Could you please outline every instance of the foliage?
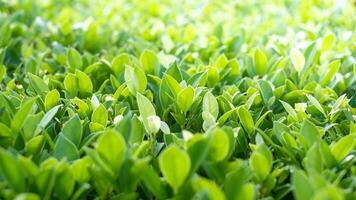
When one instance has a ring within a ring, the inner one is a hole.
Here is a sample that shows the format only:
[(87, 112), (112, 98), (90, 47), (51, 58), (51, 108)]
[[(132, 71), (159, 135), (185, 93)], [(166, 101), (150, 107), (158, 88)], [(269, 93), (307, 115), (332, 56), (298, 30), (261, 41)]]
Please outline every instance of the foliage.
[(45, 1), (27, 0), (0, 1), (0, 199), (235, 199), (314, 199), (356, 199), (356, 23), (355, 6), (352, 1), (310, 0), (195, 1), (133, 1), (49, 0)]

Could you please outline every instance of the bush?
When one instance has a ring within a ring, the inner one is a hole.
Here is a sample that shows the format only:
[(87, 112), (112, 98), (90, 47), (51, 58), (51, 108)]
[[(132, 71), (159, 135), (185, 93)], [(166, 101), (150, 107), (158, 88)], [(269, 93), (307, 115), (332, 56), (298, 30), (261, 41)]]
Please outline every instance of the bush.
[(314, 1), (255, 0), (251, 1), (144, 1), (75, 1), (51, 0), (45, 1), (16, 0), (0, 2), (0, 199), (235, 199), (295, 199), (299, 200), (356, 199), (356, 61), (356, 22), (355, 7), (351, 1), (318, 0)]

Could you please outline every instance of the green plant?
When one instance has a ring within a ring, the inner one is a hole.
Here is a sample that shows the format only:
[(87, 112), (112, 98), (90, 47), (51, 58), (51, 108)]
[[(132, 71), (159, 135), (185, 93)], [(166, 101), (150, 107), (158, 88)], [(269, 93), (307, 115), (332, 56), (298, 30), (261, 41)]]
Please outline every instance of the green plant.
[(327, 0), (310, 1), (258, 0), (240, 2), (230, 1), (185, 2), (163, 1), (70, 1), (55, 0), (43, 1), (0, 1), (0, 199), (247, 199), (313, 199), (356, 199), (356, 62), (355, 7), (352, 3)]

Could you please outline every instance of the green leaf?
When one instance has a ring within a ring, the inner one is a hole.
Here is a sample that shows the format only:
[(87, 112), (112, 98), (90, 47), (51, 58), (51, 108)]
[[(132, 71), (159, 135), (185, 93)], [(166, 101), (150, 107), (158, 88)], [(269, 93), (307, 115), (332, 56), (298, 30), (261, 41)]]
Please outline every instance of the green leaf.
[(255, 185), (251, 183), (247, 183), (242, 186), (242, 191), (234, 198), (237, 199), (251, 200), (255, 199), (256, 194), (255, 194), (256, 192)]
[(125, 80), (128, 88), (131, 94), (135, 96), (138, 93), (142, 93), (146, 90), (147, 84), (147, 79), (144, 73), (140, 68), (136, 67), (132, 67), (128, 65), (126, 65), (125, 70)]
[(267, 159), (268, 163), (265, 164), (270, 165), (272, 166), (273, 158), (273, 156), (269, 149), (265, 143), (262, 143), (258, 145), (256, 149), (256, 151), (260, 153)]
[(254, 51), (254, 60), (255, 70), (256, 74), (262, 76), (266, 73), (267, 69), (267, 58), (265, 54), (258, 48)]
[(210, 147), (208, 138), (204, 136), (201, 134), (196, 134), (188, 141), (187, 146), (188, 144), (187, 151), (190, 157), (191, 163), (191, 173), (193, 173), (198, 169), (200, 164), (204, 161), (209, 151), (209, 149)]
[(318, 49), (316, 48), (318, 48), (316, 42), (312, 42), (307, 48), (304, 53), (305, 63), (303, 70), (305, 73), (314, 63), (314, 62), (316, 59)]
[(273, 96), (273, 92), (269, 82), (264, 80), (260, 80), (258, 81), (259, 87), (259, 89), (262, 97), (265, 104), (266, 105), (268, 105), (268, 103)]
[(126, 146), (125, 140), (124, 139), (121, 134), (118, 133), (111, 129), (105, 131), (98, 141), (98, 143), (96, 149), (101, 159), (106, 163), (107, 163), (110, 168), (114, 174), (118, 173), (125, 158)]
[(334, 144), (331, 147), (331, 152), (337, 161), (341, 161), (343, 159), (353, 150), (356, 143), (355, 136), (356, 135), (348, 135), (343, 137)]
[(156, 196), (160, 199), (167, 199), (168, 193), (167, 195), (168, 191), (167, 189), (169, 189), (167, 185), (165, 185), (153, 168), (151, 166), (147, 166), (144, 168), (143, 175), (143, 182), (146, 187)]
[(214, 64), (216, 68), (217, 67), (219, 69), (223, 68), (228, 64), (228, 60), (225, 54), (221, 54), (216, 60)]
[(262, 181), (266, 179), (272, 168), (272, 155), (268, 149), (264, 144), (261, 144), (257, 149), (257, 150), (253, 152), (251, 156), (249, 161), (251, 167), (256, 174), (260, 181)]
[(34, 193), (20, 193), (22, 194), (18, 194), (14, 199), (15, 200), (41, 200), (40, 196)]
[(71, 195), (73, 192), (75, 186), (75, 182), (74, 175), (68, 163), (61, 163), (58, 167), (57, 171), (57, 176), (55, 182), (54, 192), (61, 196), (61, 198), (68, 199)]
[(295, 121), (298, 121), (298, 117), (296, 112), (293, 108), (292, 106), (291, 106), (287, 103), (281, 100), (280, 101), (287, 112)]
[(73, 48), (69, 48), (67, 55), (67, 64), (73, 69), (81, 69), (83, 65), (82, 59), (81, 56), (77, 50)]
[(78, 89), (79, 90), (77, 77), (75, 75), (71, 73), (67, 74), (64, 80), (64, 86), (68, 93), (69, 93), (70, 97), (76, 97), (78, 93)]
[(44, 137), (43, 135), (39, 135), (32, 138), (27, 142), (25, 146), (25, 150), (28, 155), (34, 155), (40, 152), (41, 149), (44, 143)]
[(44, 97), (49, 90), (49, 89), (46, 83), (39, 77), (30, 73), (29, 74), (29, 78), (31, 87), (35, 90), (36, 94), (41, 95), (39, 96)]
[[(156, 118), (154, 118), (156, 115), (155, 109), (149, 99), (139, 93), (137, 93), (136, 98), (137, 98), (137, 102), (140, 114), (142, 118), (143, 123), (146, 130), (149, 134), (155, 134), (155, 130), (158, 131), (155, 127), (157, 126), (154, 126), (152, 129), (151, 127), (149, 119), (150, 119), (154, 122), (157, 123), (157, 122)], [(156, 125), (158, 124), (154, 124)]]
[(114, 72), (117, 77), (121, 72), (123, 72), (125, 68), (125, 66), (130, 64), (130, 58), (129, 54), (125, 53), (121, 53), (113, 59), (111, 65)]
[(324, 114), (325, 117), (326, 115), (326, 114), (322, 106), (316, 98), (310, 95), (306, 94), (306, 96), (308, 99), (312, 104), (313, 105), (323, 114)]
[(320, 82), (320, 85), (324, 87), (329, 85), (331, 81), (334, 77), (335, 75), (338, 71), (340, 67), (340, 60), (336, 60), (332, 62), (327, 66), (327, 68), (328, 70), (322, 78)]
[(182, 89), (182, 88), (177, 81), (177, 80), (168, 74), (165, 74), (162, 79), (160, 86), (159, 93), (160, 102), (161, 102), (163, 108), (167, 108), (173, 101), (177, 96)]
[(187, 153), (175, 145), (173, 144), (169, 146), (160, 154), (159, 158), (159, 166), (161, 170), (162, 173), (171, 187), (173, 188), (175, 192), (178, 192), (178, 190), (182, 184), (183, 184), (189, 173), (191, 165), (191, 162), (189, 157)]
[(302, 134), (306, 141), (309, 147), (310, 146), (315, 142), (318, 141), (320, 137), (318, 129), (316, 128), (314, 124), (312, 124), (309, 120), (305, 119), (302, 124), (302, 126), (300, 132)]
[(297, 72), (299, 73), (303, 70), (305, 63), (305, 59), (303, 54), (298, 49), (294, 48), (292, 48), (290, 52), (290, 55), (289, 55), (293, 65)]
[[(214, 182), (205, 178), (197, 177), (192, 180), (192, 184), (193, 188), (196, 193), (196, 195), (197, 197), (197, 194), (201, 194), (201, 192), (207, 193), (209, 194), (205, 197), (208, 199), (215, 200), (224, 200), (226, 199), (225, 195), (218, 185)], [(199, 197), (195, 198), (198, 199), (199, 199)]]
[(333, 46), (335, 42), (336, 39), (334, 34), (332, 33), (328, 33), (330, 34), (325, 35), (322, 40), (321, 50), (324, 51), (330, 50)]
[(71, 101), (76, 110), (77, 113), (82, 117), (83, 117), (87, 116), (89, 109), (89, 105), (88, 107), (87, 103), (80, 99), (76, 97), (73, 99), (71, 99)]
[(314, 194), (312, 199), (315, 200), (322, 200), (329, 199), (338, 200), (347, 199), (347, 197), (345, 199), (345, 193), (342, 188), (339, 187), (333, 184), (330, 184), (315, 191), (315, 194)]
[(43, 117), (39, 123), (35, 131), (35, 135), (39, 134), (44, 128), (45, 130), (45, 128), (53, 118), (61, 107), (62, 107), (62, 105), (58, 105), (54, 107), (47, 112)]
[(167, 69), (168, 67), (169, 69), (169, 66), (173, 65), (177, 60), (176, 56), (170, 54), (166, 54), (161, 51), (157, 56), (159, 60), (159, 62), (163, 67)]
[(7, 152), (4, 149), (0, 148), (0, 171), (2, 176), (6, 181), (11, 188), (18, 193), (24, 192), (26, 187), (25, 178), (23, 171), (17, 160), (11, 155)]
[(23, 131), (22, 135), (24, 139), (24, 141), (28, 141), (29, 140), (33, 137), (35, 136), (35, 132), (38, 126), (38, 125), (42, 119), (44, 115), (44, 113), (42, 112), (35, 114), (30, 114), (26, 120), (25, 121), (26, 126), (23, 127)]
[(47, 111), (49, 110), (60, 103), (60, 96), (59, 92), (55, 89), (50, 91), (49, 91), (45, 97), (45, 110)]
[(93, 91), (93, 86), (91, 80), (88, 75), (83, 72), (79, 70), (76, 70), (75, 73), (77, 78), (78, 84), (78, 86), (79, 94), (83, 97), (91, 96)]
[(248, 110), (244, 107), (242, 106), (237, 110), (240, 121), (242, 125), (242, 126), (247, 133), (252, 134), (254, 131), (254, 122), (252, 117)]
[(224, 160), (227, 156), (229, 152), (229, 138), (228, 136), (222, 129), (218, 128), (211, 132), (210, 136), (209, 134), (210, 139), (209, 146), (209, 150), (207, 159), (213, 162), (219, 162)]
[(75, 180), (79, 182), (80, 183), (84, 183), (88, 181), (89, 181), (90, 177), (89, 170), (90, 166), (92, 166), (92, 160), (88, 157), (84, 157), (73, 162), (73, 163), (71, 166)]
[(169, 75), (177, 81), (180, 82), (182, 81), (182, 74), (180, 69), (177, 64), (178, 63), (173, 63), (167, 70), (165, 73), (165, 74)]
[(293, 174), (292, 176), (293, 192), (294, 196), (296, 199), (297, 200), (302, 200), (311, 199), (314, 193), (314, 188), (311, 184), (308, 178), (305, 173), (301, 170), (297, 169), (295, 169)]
[(218, 103), (214, 95), (209, 91), (204, 95), (203, 102), (203, 112), (207, 112), (208, 113), (216, 120), (219, 114), (219, 108)]
[(208, 87), (213, 87), (219, 82), (220, 78), (219, 72), (217, 68), (215, 67), (209, 67), (207, 70), (207, 83)]
[(241, 73), (240, 70), (240, 65), (239, 61), (235, 58), (231, 60), (230, 60), (227, 65), (226, 68), (232, 69), (231, 70), (228, 76), (231, 77), (237, 76)]
[(71, 161), (79, 158), (79, 154), (78, 150), (74, 144), (67, 138), (61, 133), (60, 133), (57, 139), (55, 144), (54, 157), (56, 157), (58, 159), (66, 158), (69, 161)]
[(0, 65), (0, 84), (4, 78), (5, 78), (7, 70), (5, 66), (1, 64)]
[(76, 113), (74, 116), (65, 123), (64, 123), (62, 131), (63, 135), (67, 138), (77, 146), (79, 145), (82, 137), (82, 127), (79, 116)]
[(193, 103), (194, 97), (195, 91), (194, 93), (194, 88), (190, 86), (188, 86), (188, 87), (184, 89), (178, 94), (177, 99), (177, 103), (180, 109), (183, 113), (185, 113), (189, 110)]
[(323, 164), (321, 159), (321, 155), (319, 151), (318, 145), (317, 144), (313, 144), (308, 151), (305, 158), (305, 162), (306, 168), (309, 174), (317, 173), (321, 173), (322, 172)]
[(140, 63), (142, 67), (146, 73), (154, 75), (158, 75), (159, 73), (160, 66), (158, 57), (156, 55), (153, 51), (145, 49), (142, 53), (140, 57)]
[(35, 97), (26, 101), (20, 108), (16, 113), (13, 118), (11, 122), (11, 128), (14, 133), (18, 133), (22, 128), (26, 119), (27, 119), (28, 115), (32, 112), (35, 102), (37, 98)]
[(108, 114), (107, 110), (103, 104), (100, 104), (93, 112), (91, 117), (91, 121), (95, 123), (97, 123), (105, 127), (106, 127), (106, 126), (108, 119)]

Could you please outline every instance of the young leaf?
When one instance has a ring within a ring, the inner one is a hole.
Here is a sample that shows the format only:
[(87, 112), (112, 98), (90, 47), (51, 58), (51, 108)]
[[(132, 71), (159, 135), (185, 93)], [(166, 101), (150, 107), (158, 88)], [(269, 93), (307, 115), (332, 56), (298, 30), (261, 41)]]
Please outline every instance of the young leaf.
[(177, 103), (180, 109), (183, 113), (185, 113), (189, 110), (193, 103), (194, 97), (194, 91), (193, 87), (189, 86), (188, 87), (184, 89), (178, 94), (177, 99)]
[(76, 113), (74, 116), (65, 123), (64, 123), (62, 131), (63, 135), (67, 138), (77, 146), (79, 145), (82, 137), (82, 127), (79, 116)]
[(61, 163), (58, 167), (60, 170), (57, 171), (57, 176), (55, 182), (54, 192), (61, 195), (62, 198), (68, 199), (71, 195), (72, 194), (74, 189), (75, 183), (74, 175), (68, 163)]
[(151, 116), (156, 116), (156, 113), (154, 108), (151, 102), (144, 96), (139, 93), (137, 93), (136, 98), (137, 98), (137, 102), (142, 119), (144, 126), (147, 132), (148, 132), (151, 134), (153, 134), (154, 133), (150, 131), (150, 125), (148, 119)]
[[(195, 177), (192, 181), (192, 185), (194, 190), (196, 193), (195, 197), (197, 198), (195, 199), (204, 199), (204, 197), (207, 199), (225, 200), (226, 198), (224, 193), (217, 184), (213, 181), (203, 178), (199, 177)], [(203, 194), (201, 198), (199, 195), (199, 194)]]
[(322, 78), (320, 82), (320, 85), (324, 87), (329, 85), (331, 81), (334, 77), (334, 76), (338, 71), (340, 67), (340, 60), (336, 60), (332, 62), (327, 66), (328, 70)]
[(29, 74), (29, 78), (31, 87), (35, 90), (36, 93), (42, 97), (44, 97), (49, 90), (49, 89), (46, 83), (39, 77), (30, 73)]
[(267, 105), (268, 105), (269, 100), (273, 97), (273, 92), (271, 87), (269, 83), (270, 82), (268, 82), (264, 80), (259, 80), (258, 82), (261, 95), (262, 95), (263, 100), (266, 106)]
[(93, 87), (91, 80), (88, 75), (83, 72), (79, 70), (76, 70), (75, 73), (77, 78), (78, 84), (78, 86), (79, 94), (84, 97), (92, 95)]
[(326, 115), (326, 114), (322, 106), (316, 98), (310, 95), (306, 94), (306, 96), (311, 103), (323, 114), (324, 114), (325, 117)]
[(328, 33), (330, 34), (325, 35), (322, 40), (321, 50), (323, 51), (327, 51), (327, 50), (331, 49), (334, 44), (336, 39), (335, 40), (335, 35), (332, 33)]
[(0, 83), (1, 83), (5, 76), (7, 71), (6, 67), (4, 65), (0, 64)]
[(305, 59), (303, 54), (298, 49), (294, 48), (292, 48), (290, 52), (290, 58), (294, 67), (296, 70), (296, 71), (300, 73), (303, 69), (305, 64)]
[(34, 155), (40, 152), (41, 149), (44, 143), (44, 137), (43, 135), (39, 135), (30, 139), (25, 145), (25, 150), (28, 155)]
[(106, 130), (100, 138), (98, 142), (96, 150), (103, 161), (109, 165), (113, 173), (115, 174), (120, 171), (119, 170), (124, 160), (125, 156), (126, 148), (126, 144), (124, 138), (118, 133), (111, 129), (107, 130)]
[(332, 144), (331, 151), (332, 154), (338, 162), (345, 158), (348, 154), (354, 147), (356, 142), (355, 135), (348, 135), (343, 137), (339, 140), (333, 145)]
[(208, 87), (213, 87), (219, 82), (220, 78), (219, 72), (217, 68), (215, 67), (209, 67), (207, 70), (207, 83)]
[(140, 57), (140, 61), (141, 65), (146, 73), (154, 75), (158, 75), (160, 67), (159, 60), (155, 53), (152, 51), (147, 49), (143, 51)]
[(305, 119), (302, 124), (302, 126), (300, 131), (303, 136), (305, 139), (308, 145), (311, 146), (313, 143), (318, 141), (320, 137), (318, 129), (316, 128), (314, 124), (312, 124), (309, 120)]
[(18, 193), (24, 192), (26, 186), (25, 177), (21, 168), (21, 166), (15, 158), (7, 152), (4, 149), (0, 148), (0, 170), (1, 174), (11, 188)]
[(314, 143), (310, 149), (307, 152), (305, 159), (305, 163), (307, 171), (311, 174), (316, 173), (321, 173), (322, 171), (323, 164), (321, 159), (321, 155), (318, 148), (319, 148), (317, 144)]
[(272, 163), (269, 159), (268, 157), (267, 157), (263, 154), (260, 152), (257, 151), (253, 152), (249, 160), (251, 168), (253, 169), (260, 181), (262, 181), (267, 177), (270, 172), (272, 168)]
[(298, 117), (296, 112), (293, 108), (292, 106), (291, 106), (287, 103), (281, 100), (280, 101), (285, 109), (292, 118), (296, 121), (298, 121)]
[(147, 86), (147, 79), (144, 73), (140, 68), (136, 67), (132, 67), (128, 65), (126, 65), (125, 70), (125, 80), (128, 88), (131, 94), (135, 96), (137, 92), (138, 93), (143, 93), (145, 90)]
[(297, 200), (302, 200), (311, 199), (314, 193), (314, 188), (306, 175), (302, 170), (296, 169), (295, 169), (292, 177), (293, 191), (294, 196), (296, 199)]
[(199, 166), (205, 159), (207, 155), (208, 151), (210, 147), (208, 138), (200, 134), (196, 134), (188, 141), (187, 146), (188, 144), (187, 151), (190, 157), (191, 163), (191, 173), (193, 173), (197, 170)]
[(252, 134), (254, 131), (254, 122), (252, 117), (248, 110), (244, 107), (242, 106), (237, 110), (240, 121), (244, 129), (247, 133)]
[(79, 88), (78, 87), (78, 83), (77, 78), (74, 74), (68, 73), (70, 74), (67, 74), (64, 80), (64, 86), (65, 88), (68, 92), (71, 98), (72, 97), (76, 97), (78, 93)]
[(218, 128), (214, 130), (213, 130), (211, 134), (209, 136), (210, 138), (208, 155), (207, 159), (208, 159), (213, 162), (219, 162), (225, 159), (228, 154), (229, 150), (229, 140), (228, 136), (222, 129)]
[(160, 102), (161, 102), (163, 108), (167, 108), (168, 107), (170, 103), (173, 103), (173, 101), (177, 96), (182, 89), (182, 88), (175, 78), (174, 78), (168, 74), (165, 74), (162, 79), (160, 86), (159, 93)]
[(159, 166), (161, 170), (162, 173), (171, 187), (174, 189), (175, 193), (176, 193), (187, 177), (189, 173), (191, 165), (191, 162), (189, 157), (187, 153), (175, 145), (173, 144), (169, 146), (160, 154), (159, 158)]
[(219, 107), (216, 99), (214, 95), (209, 91), (204, 95), (203, 102), (203, 112), (207, 112), (208, 113), (216, 120), (219, 114)]
[(49, 110), (60, 103), (60, 96), (59, 92), (55, 89), (50, 91), (49, 91), (46, 96), (45, 99), (45, 108), (47, 112)]
[(66, 158), (69, 161), (71, 161), (79, 158), (79, 154), (78, 150), (74, 144), (62, 134), (59, 134), (59, 135), (56, 141), (54, 153), (54, 157), (55, 157), (58, 159)]
[(11, 128), (14, 133), (18, 133), (22, 128), (26, 119), (27, 119), (28, 115), (32, 112), (35, 102), (37, 98), (31, 98), (24, 103), (16, 113), (13, 118), (11, 122)]
[(120, 54), (113, 59), (111, 65), (114, 72), (117, 77), (121, 72), (123, 72), (125, 68), (125, 65), (129, 65), (130, 61), (130, 57), (129, 54), (125, 53), (121, 53), (123, 54)]
[(51, 121), (58, 111), (62, 106), (63, 105), (58, 105), (54, 107), (47, 112), (43, 117), (39, 123), (35, 131), (35, 135), (39, 134), (48, 124)]
[(81, 69), (83, 65), (82, 59), (81, 56), (77, 50), (73, 48), (69, 48), (67, 55), (67, 64), (73, 69)]
[(146, 166), (143, 171), (143, 182), (146, 187), (156, 196), (161, 199), (167, 199), (169, 189), (167, 184), (166, 186), (163, 181), (162, 182), (159, 176), (154, 169), (150, 166)]
[(108, 119), (108, 113), (104, 105), (102, 104), (100, 104), (94, 111), (92, 114), (92, 116), (91, 121), (102, 125), (105, 126), (106, 126)]
[(254, 59), (255, 71), (257, 75), (262, 76), (266, 73), (267, 69), (267, 58), (265, 54), (258, 48), (254, 51)]

